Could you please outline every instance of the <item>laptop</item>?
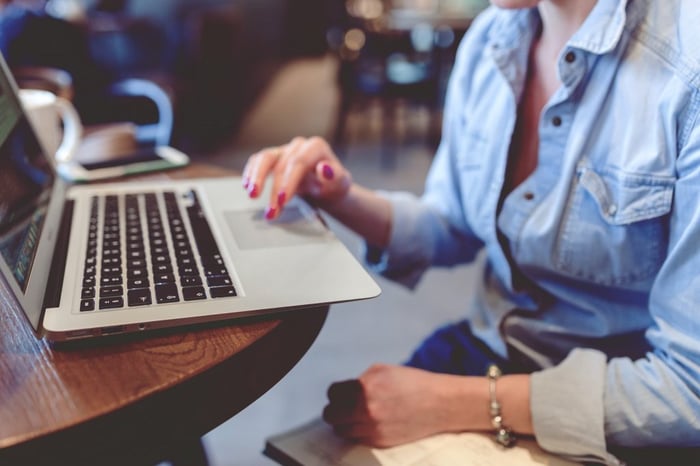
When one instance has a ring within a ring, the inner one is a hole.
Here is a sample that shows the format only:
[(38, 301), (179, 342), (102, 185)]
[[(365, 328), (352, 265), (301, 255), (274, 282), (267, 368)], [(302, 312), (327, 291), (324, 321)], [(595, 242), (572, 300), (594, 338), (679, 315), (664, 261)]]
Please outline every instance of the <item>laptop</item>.
[(66, 341), (216, 321), (374, 297), (381, 292), (374, 280), (329, 229), (318, 212), (299, 199), (293, 199), (276, 221), (266, 221), (263, 214), (267, 193), (251, 201), (242, 187), (237, 177), (153, 182), (118, 182), (109, 184), (72, 186), (58, 176), (20, 105), (16, 85), (4, 61), (0, 56), (0, 273), (39, 336), (51, 341)]

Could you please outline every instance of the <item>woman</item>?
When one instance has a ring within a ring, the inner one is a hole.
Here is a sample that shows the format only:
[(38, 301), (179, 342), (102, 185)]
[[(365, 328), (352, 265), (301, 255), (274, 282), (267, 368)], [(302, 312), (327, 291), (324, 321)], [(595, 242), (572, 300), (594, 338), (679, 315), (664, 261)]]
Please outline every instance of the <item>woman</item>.
[[(418, 349), (406, 366), (375, 365), (355, 380), (332, 384), (324, 416), (340, 435), (378, 446), (396, 445), (439, 432), (501, 429), (500, 443), (510, 444), (516, 434), (533, 434), (544, 449), (574, 458), (618, 464), (610, 450), (617, 447), (700, 446), (700, 324), (695, 314), (700, 303), (700, 77), (700, 36), (694, 32), (700, 18), (700, 4), (681, 0), (492, 0), (493, 6), (477, 18), (461, 45), (448, 90), (442, 141), (420, 199), (405, 193), (376, 193), (356, 185), (324, 140), (298, 138), (283, 146), (253, 154), (244, 170), (244, 186), (255, 197), (269, 174), (273, 185), (267, 216), (274, 219), (292, 195), (303, 195), (367, 239), (367, 261), (390, 277), (412, 286), (428, 266), (468, 262), (483, 248), (487, 258), (477, 292), (469, 304), (465, 322), (439, 330)], [(494, 361), (508, 376), (485, 378), (486, 367)], [(495, 400), (501, 409), (489, 410)]]

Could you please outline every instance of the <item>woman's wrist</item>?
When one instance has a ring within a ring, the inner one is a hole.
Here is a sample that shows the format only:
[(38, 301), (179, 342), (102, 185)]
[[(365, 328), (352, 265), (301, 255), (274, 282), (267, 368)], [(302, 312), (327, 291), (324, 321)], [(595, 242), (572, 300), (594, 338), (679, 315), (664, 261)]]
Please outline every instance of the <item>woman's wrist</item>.
[(344, 211), (352, 202), (352, 193), (355, 183), (351, 181), (345, 191), (330, 198), (324, 198), (316, 200), (316, 205), (334, 217), (342, 216)]
[(436, 403), (442, 408), (445, 425), (444, 431), (454, 432), (477, 431), (487, 431), (491, 429), (491, 424), (486, 407), (488, 403), (488, 383), (486, 377), (448, 375), (444, 374), (437, 375), (446, 379), (435, 384), (440, 390)]
[(505, 375), (499, 378), (497, 388), (497, 396), (501, 406), (501, 412), (504, 422), (515, 432), (527, 435), (532, 435), (534, 431), (530, 406), (530, 375), (524, 374), (515, 374), (513, 375)]
[(389, 241), (392, 220), (391, 205), (389, 201), (379, 196), (373, 191), (353, 183), (342, 197), (319, 206), (329, 214), (360, 235), (371, 244), (381, 248), (386, 247)]
[[(490, 413), (490, 392), (489, 381), (487, 377), (466, 376), (459, 376), (440, 374), (445, 380), (435, 385), (440, 387), (438, 402), (445, 410), (444, 414), (446, 431), (456, 432), (463, 431), (477, 431), (490, 432), (494, 430)], [(499, 378), (497, 386), (496, 396), (501, 406), (501, 415), (504, 421), (514, 432), (529, 435), (533, 433), (529, 396), (529, 375), (519, 374), (517, 375), (505, 375)]]

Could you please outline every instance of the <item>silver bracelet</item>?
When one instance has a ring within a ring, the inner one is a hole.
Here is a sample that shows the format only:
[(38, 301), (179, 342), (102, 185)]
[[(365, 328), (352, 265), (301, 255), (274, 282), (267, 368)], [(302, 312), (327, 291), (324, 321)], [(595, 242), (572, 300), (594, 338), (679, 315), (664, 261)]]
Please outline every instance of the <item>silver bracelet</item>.
[(501, 406), (496, 397), (496, 384), (497, 380), (502, 374), (501, 370), (496, 365), (492, 364), (488, 366), (487, 375), (489, 382), (489, 398), (490, 396), (489, 410), (492, 425), (495, 430), (495, 441), (504, 447), (511, 447), (515, 445), (516, 441), (516, 437), (512, 429), (504, 425), (501, 410)]

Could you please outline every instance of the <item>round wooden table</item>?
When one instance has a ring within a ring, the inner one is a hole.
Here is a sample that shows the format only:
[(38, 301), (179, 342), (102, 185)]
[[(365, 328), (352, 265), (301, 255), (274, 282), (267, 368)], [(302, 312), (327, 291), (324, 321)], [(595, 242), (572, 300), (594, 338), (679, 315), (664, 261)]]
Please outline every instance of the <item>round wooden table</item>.
[[(163, 460), (190, 465), (206, 463), (199, 438), (240, 411), (272, 387), (298, 362), (318, 335), (327, 315), (328, 306), (278, 314), (272, 317), (247, 319), (128, 337), (109, 337), (102, 340), (54, 347), (36, 336), (3, 280), (0, 284), (0, 465), (97, 465), (116, 464), (123, 465), (154, 464)], [(168, 174), (175, 178), (231, 174), (211, 167), (195, 166)]]

